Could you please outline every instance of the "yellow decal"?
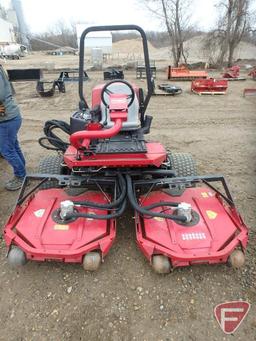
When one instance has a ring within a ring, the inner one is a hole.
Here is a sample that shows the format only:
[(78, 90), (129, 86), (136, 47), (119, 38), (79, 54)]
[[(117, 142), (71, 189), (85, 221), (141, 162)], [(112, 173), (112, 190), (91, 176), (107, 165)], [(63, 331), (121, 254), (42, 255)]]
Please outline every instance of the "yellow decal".
[(207, 210), (206, 213), (209, 219), (214, 220), (217, 216), (218, 214), (216, 212), (209, 210)]
[(160, 222), (164, 221), (164, 218), (160, 217), (154, 217), (153, 219), (158, 221), (162, 221)]
[(65, 225), (58, 224), (54, 225), (54, 230), (58, 230), (65, 231), (69, 230), (69, 225)]
[(204, 198), (208, 198), (208, 193), (206, 192), (201, 192), (202, 197)]

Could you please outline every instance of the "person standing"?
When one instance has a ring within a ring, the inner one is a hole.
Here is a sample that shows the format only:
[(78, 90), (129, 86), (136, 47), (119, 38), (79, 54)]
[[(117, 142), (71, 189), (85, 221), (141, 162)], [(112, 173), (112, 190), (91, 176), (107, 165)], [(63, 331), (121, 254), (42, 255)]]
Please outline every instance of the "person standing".
[(6, 74), (2, 66), (0, 64), (0, 153), (5, 160), (10, 164), (13, 169), (14, 175), (10, 180), (5, 183), (5, 187), (7, 190), (14, 191), (20, 189), (22, 185), (25, 175), (26, 177), (25, 159), (23, 154), (19, 145), (17, 134), (21, 126), (22, 121), (21, 114), (19, 108), (13, 98), (13, 90)]

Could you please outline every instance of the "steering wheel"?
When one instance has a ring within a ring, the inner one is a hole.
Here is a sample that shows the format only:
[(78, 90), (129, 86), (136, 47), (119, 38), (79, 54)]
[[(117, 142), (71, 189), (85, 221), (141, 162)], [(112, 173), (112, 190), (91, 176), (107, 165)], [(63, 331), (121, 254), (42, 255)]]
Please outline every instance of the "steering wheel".
[(107, 106), (108, 106), (108, 104), (106, 100), (106, 94), (108, 97), (111, 93), (112, 94), (116, 93), (108, 88), (111, 87), (112, 84), (116, 84), (121, 83), (125, 85), (128, 89), (128, 95), (122, 88), (122, 92), (116, 92), (122, 94), (125, 92), (126, 95), (128, 100), (129, 98), (128, 107), (130, 107), (134, 101), (135, 97), (135, 93), (134, 90), (131, 85), (127, 82), (123, 80), (112, 80), (104, 85), (104, 86), (101, 93), (101, 99), (104, 105)]

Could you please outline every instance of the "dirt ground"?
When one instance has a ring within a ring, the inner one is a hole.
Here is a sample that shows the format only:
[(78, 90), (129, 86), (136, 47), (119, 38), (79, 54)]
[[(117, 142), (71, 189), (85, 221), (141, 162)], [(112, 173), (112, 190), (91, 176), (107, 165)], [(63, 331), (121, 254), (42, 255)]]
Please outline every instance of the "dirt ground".
[[(168, 275), (162, 276), (155, 274), (144, 257), (136, 247), (134, 222), (130, 211), (118, 221), (118, 229), (116, 242), (97, 273), (85, 273), (80, 265), (70, 265), (58, 263), (41, 263), (29, 262), (23, 269), (13, 270), (7, 265), (4, 241), (1, 238), (0, 261), (0, 340), (8, 341), (35, 340), (57, 341), (66, 340), (140, 340), (152, 341), (189, 340), (193, 341), (214, 340), (256, 340), (256, 219), (255, 210), (256, 190), (256, 132), (256, 96), (242, 98), (243, 87), (256, 87), (256, 83), (251, 80), (241, 82), (230, 82), (227, 96), (199, 96), (189, 93), (190, 82), (182, 82), (183, 94), (176, 97), (153, 97), (148, 110), (154, 117), (150, 139), (160, 141), (169, 149), (175, 151), (186, 151), (192, 153), (197, 161), (199, 174), (224, 174), (239, 210), (249, 227), (250, 233), (249, 245), (246, 254), (246, 265), (240, 270), (235, 270), (224, 265), (209, 266), (203, 265), (177, 269)], [(77, 83), (66, 84), (67, 94), (56, 94), (51, 98), (41, 98), (37, 95), (34, 82), (15, 83), (17, 103), (19, 103), (24, 119), (20, 135), (20, 141), (27, 160), (28, 172), (35, 172), (39, 160), (48, 153), (38, 145), (37, 140), (42, 134), (44, 121), (51, 118), (68, 120), (70, 113), (78, 107)], [(214, 307), (221, 302), (241, 299), (251, 302), (251, 310), (243, 323), (234, 335), (225, 335), (218, 326), (213, 314)], [(0, 160), (0, 219), (2, 227), (13, 208), (18, 194), (4, 191), (4, 181), (11, 176), (11, 170), (4, 160)], [(102, 80), (102, 72), (90, 72), (91, 81), (85, 83), (86, 93), (89, 94), (93, 86)], [(125, 73), (127, 80), (135, 82), (135, 71), (130, 71)], [(164, 73), (159, 73), (156, 82), (166, 82)], [(146, 81), (136, 81), (137, 85), (144, 86)], [(59, 62), (56, 56), (55, 66)]]

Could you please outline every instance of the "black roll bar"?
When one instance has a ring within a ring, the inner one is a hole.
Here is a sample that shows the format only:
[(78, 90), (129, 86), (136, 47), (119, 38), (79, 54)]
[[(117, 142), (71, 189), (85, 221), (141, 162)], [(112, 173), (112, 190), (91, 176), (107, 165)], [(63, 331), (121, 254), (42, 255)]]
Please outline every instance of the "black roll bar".
[(144, 101), (144, 112), (145, 112), (151, 96), (153, 91), (153, 87), (151, 79), (150, 63), (149, 56), (147, 40), (146, 35), (143, 29), (136, 25), (110, 25), (106, 26), (91, 26), (84, 30), (80, 38), (79, 66), (79, 96), (80, 98), (79, 107), (81, 110), (88, 109), (89, 107), (84, 97), (83, 90), (83, 85), (84, 63), (84, 41), (87, 34), (91, 32), (104, 31), (119, 31), (130, 30), (128, 31), (134, 30), (139, 32), (142, 38), (144, 54), (144, 59), (146, 72), (147, 82), (147, 93), (146, 97)]

